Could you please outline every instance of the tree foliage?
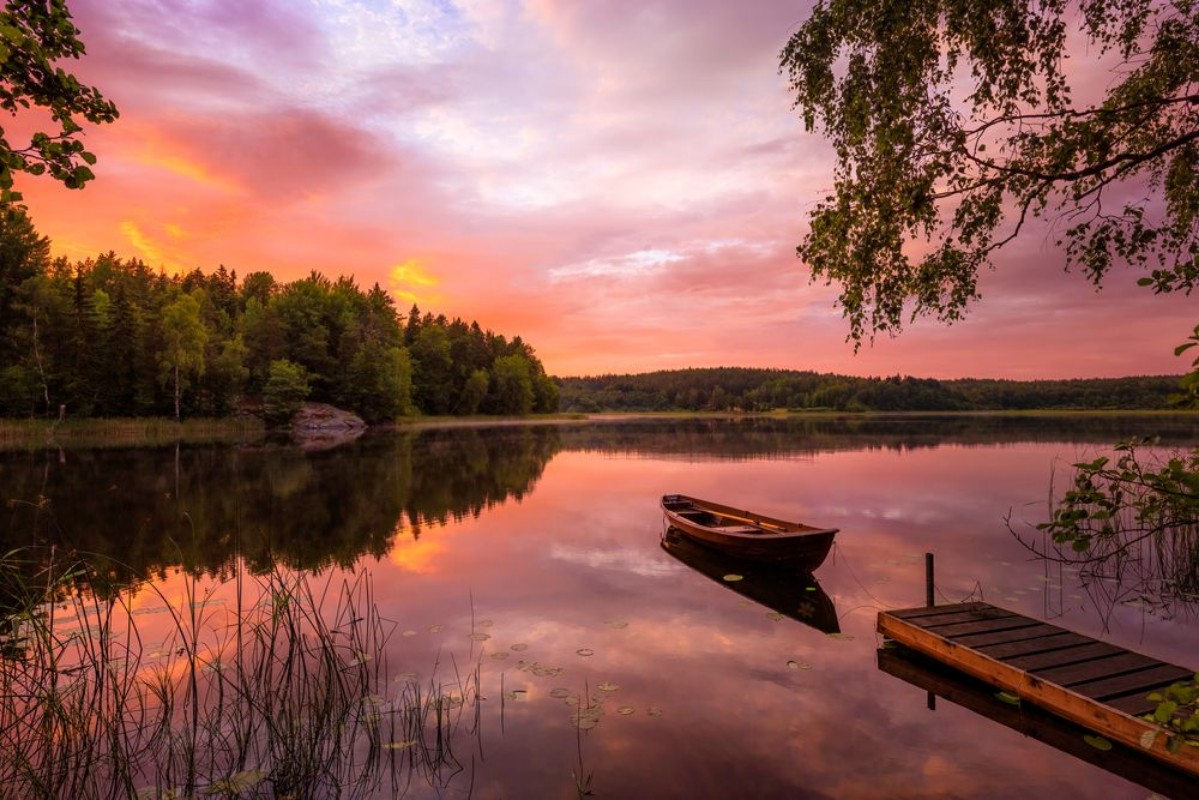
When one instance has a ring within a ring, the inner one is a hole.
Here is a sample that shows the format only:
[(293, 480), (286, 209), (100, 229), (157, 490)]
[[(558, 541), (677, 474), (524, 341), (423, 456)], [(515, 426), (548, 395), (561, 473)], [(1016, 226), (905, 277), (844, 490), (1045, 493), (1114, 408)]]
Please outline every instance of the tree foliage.
[[(1068, 260), (1098, 285), (1115, 262), (1126, 262), (1149, 271), (1141, 282), (1159, 291), (1192, 291), (1199, 276), (1199, 5), (1195, 0), (819, 0), (809, 20), (791, 38), (779, 57), (807, 130), (823, 129), (837, 153), (833, 191), (812, 210), (810, 231), (796, 250), (814, 273), (841, 285), (840, 301), (856, 343), (875, 332), (898, 332), (909, 313), (956, 321), (977, 296), (977, 273), (1035, 217), (1050, 217), (1061, 223), (1060, 240)], [(1115, 76), (1102, 97), (1088, 97), (1070, 81), (1087, 72), (1072, 66), (1085, 57)]]
[(19, 200), (21, 195), (13, 190), (14, 174), (24, 172), (33, 175), (47, 174), (69, 188), (81, 188), (95, 176), (91, 169), (97, 160), (78, 137), (83, 130), (79, 118), (94, 124), (112, 123), (118, 116), (117, 108), (95, 88), (83, 84), (73, 75), (55, 64), (60, 59), (78, 59), (86, 51), (64, 0), (14, 1), (6, 3), (0, 13), (0, 108), (14, 116), (23, 110), (40, 109), (49, 115), (50, 128), (33, 132), (27, 144), (12, 144), (0, 127), (0, 205)]
[(858, 411), (952, 411), (1077, 409), (1168, 409), (1179, 382), (1176, 376), (1107, 379), (1022, 381), (973, 379), (939, 380), (907, 376), (863, 377), (805, 371), (735, 368), (712, 368), (662, 371), (637, 375), (612, 375), (558, 379), (562, 408), (567, 411), (770, 411), (775, 409)]
[(308, 371), (302, 366), (286, 359), (280, 359), (270, 363), (267, 382), (263, 390), (263, 401), (264, 417), (270, 425), (285, 425), (300, 409), (310, 393), (311, 389)]
[(223, 266), (208, 275), (198, 270), (170, 277), (136, 260), (122, 260), (112, 253), (78, 262), (48, 258), (49, 243), (34, 230), (22, 208), (0, 209), (0, 269), (10, 285), (0, 285), (0, 302), (7, 311), (0, 320), (0, 416), (56, 415), (63, 405), (72, 416), (220, 416), (257, 405), (281, 361), (303, 368), (308, 384), (306, 398), (352, 410), (371, 423), (417, 414), (523, 413), (530, 406), (510, 403), (499, 392), (504, 383), (492, 379), (502, 358), (522, 359), (533, 394), (532, 411), (555, 412), (558, 394), (532, 349), (517, 336), (511, 340), (471, 323), (412, 310), (403, 323), (389, 294), (376, 285), (364, 291), (349, 276), (333, 280), (317, 273), (289, 283), (279, 283), (265, 273), (252, 273), (243, 281)]

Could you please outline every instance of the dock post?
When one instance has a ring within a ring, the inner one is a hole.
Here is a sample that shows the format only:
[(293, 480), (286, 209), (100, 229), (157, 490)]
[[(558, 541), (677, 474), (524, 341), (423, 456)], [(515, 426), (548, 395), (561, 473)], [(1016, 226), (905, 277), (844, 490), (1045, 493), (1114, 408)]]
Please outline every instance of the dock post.
[(926, 580), (926, 607), (932, 608), (935, 604), (934, 599), (934, 554), (930, 552), (925, 554)]

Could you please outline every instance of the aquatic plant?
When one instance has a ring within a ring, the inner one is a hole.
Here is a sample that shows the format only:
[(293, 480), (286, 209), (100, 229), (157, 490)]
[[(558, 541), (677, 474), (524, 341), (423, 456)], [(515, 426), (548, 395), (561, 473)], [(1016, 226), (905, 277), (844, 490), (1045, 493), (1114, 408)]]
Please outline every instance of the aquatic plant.
[[(277, 569), (246, 581), (238, 569), (230, 599), (184, 575), (182, 602), (174, 602), (155, 584), (92, 592), (86, 585), (96, 577), (85, 562), (49, 565), (30, 582), (19, 552), (0, 559), (0, 572), (9, 578), (0, 645), (0, 780), (7, 796), (37, 798), (194, 797), (306, 798), (403, 792), (413, 780), (444, 787), (463, 768), (453, 752), (458, 733), (478, 731), (479, 669), (463, 675), (453, 663), (454, 680), (431, 679), (424, 685), (408, 680), (391, 698), (385, 645), (392, 630), (377, 611), (369, 572), (319, 575)], [(138, 621), (144, 613), (161, 615), (161, 626)]]
[[(1176, 682), (1161, 692), (1155, 692), (1148, 695), (1148, 699), (1158, 703), (1156, 709), (1144, 718), (1162, 725), (1166, 732), (1166, 748), (1173, 753), (1177, 753), (1184, 746), (1199, 747), (1199, 672), (1189, 679)], [(1147, 743), (1152, 746), (1152, 739)]]
[(1199, 451), (1165, 455), (1145, 451), (1155, 440), (1141, 439), (1116, 446), (1114, 459), (1103, 455), (1091, 461), (1074, 463), (1070, 487), (1050, 505), (1050, 519), (1035, 526), (1049, 538), (1040, 543), (1016, 536), (1041, 558), (1077, 566), (1082, 580), (1108, 593), (1107, 606), (1123, 603), (1145, 606), (1167, 616), (1176, 612), (1193, 613), (1199, 606)]

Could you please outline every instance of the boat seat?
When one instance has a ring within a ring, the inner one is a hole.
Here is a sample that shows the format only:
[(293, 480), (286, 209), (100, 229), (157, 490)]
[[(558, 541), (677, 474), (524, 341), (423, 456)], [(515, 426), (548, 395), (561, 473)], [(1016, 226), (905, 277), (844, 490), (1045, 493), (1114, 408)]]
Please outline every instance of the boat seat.
[(723, 526), (718, 529), (724, 533), (747, 534), (758, 534), (763, 532), (761, 529), (750, 525), (734, 525), (730, 526)]

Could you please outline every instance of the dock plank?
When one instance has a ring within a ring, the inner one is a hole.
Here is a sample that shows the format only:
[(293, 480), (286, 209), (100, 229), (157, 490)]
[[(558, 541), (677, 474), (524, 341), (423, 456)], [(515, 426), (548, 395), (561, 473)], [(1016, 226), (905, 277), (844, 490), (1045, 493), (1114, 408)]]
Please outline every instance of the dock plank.
[(906, 609), (889, 612), (901, 619), (913, 619), (958, 613), (963, 611), (976, 610), (989, 604), (975, 602), (962, 603)]
[(1020, 616), (1008, 616), (992, 619), (985, 619), (935, 627), (936, 634), (951, 638), (981, 633), (996, 632), (1036, 626), (1036, 621)]
[[(1070, 665), (1125, 652), (1120, 648), (1075, 634), (1066, 634), (1062, 638), (1072, 643), (1064, 647), (1053, 647), (1027, 651), (1023, 654), (1010, 657), (1002, 657), (1003, 661), (1011, 666), (1033, 672), (1041, 670)], [(992, 655), (996, 654), (991, 651), (982, 649)]]
[(916, 617), (909, 620), (929, 629), (934, 629), (952, 624), (979, 622), (996, 619), (1011, 619), (1019, 616), (1008, 612), (1000, 614), (990, 614), (982, 613), (978, 610), (968, 609), (956, 613)]
[(954, 641), (961, 646), (972, 647), (981, 647), (1063, 634), (1070, 633), (1059, 627), (1041, 623), (1031, 628), (1017, 629), (1011, 629), (1003, 631), (954, 637)]
[[(1160, 726), (1137, 715), (1153, 710), (1144, 695), (1193, 674), (1193, 670), (1162, 662), (1002, 609), (974, 603), (968, 608), (957, 606), (942, 614), (933, 614), (927, 608), (878, 613), (877, 630), (883, 636), (1058, 715), (1123, 745), (1141, 748), (1153, 758), (1199, 777), (1199, 748), (1185, 747), (1171, 754), (1165, 746), (1166, 737), (1157, 735), (1151, 748), (1142, 748), (1142, 737), (1148, 732), (1160, 732)], [(968, 614), (969, 620), (949, 622), (947, 615)], [(1054, 679), (1069, 681), (1067, 686)]]
[(1111, 654), (1075, 664), (1037, 669), (1029, 669), (1039, 677), (1068, 687), (1148, 669), (1160, 665), (1158, 661), (1137, 653), (1117, 650), (1116, 654)]
[(1100, 700), (1109, 697), (1118, 697), (1136, 692), (1147, 693), (1168, 686), (1174, 682), (1192, 675), (1191, 671), (1172, 665), (1160, 664), (1157, 666), (1124, 675), (1077, 684), (1069, 687), (1083, 696)]
[(1093, 641), (1081, 635), (1067, 632), (1063, 632), (1048, 636), (1042, 636), (1024, 639), (1012, 639), (1005, 642), (975, 647), (981, 652), (1008, 663), (1015, 657), (1039, 655), (1088, 644)]

